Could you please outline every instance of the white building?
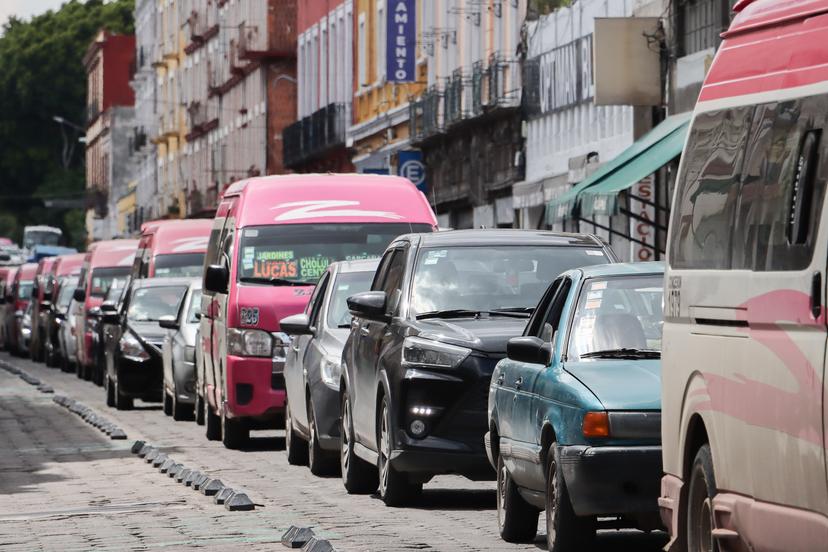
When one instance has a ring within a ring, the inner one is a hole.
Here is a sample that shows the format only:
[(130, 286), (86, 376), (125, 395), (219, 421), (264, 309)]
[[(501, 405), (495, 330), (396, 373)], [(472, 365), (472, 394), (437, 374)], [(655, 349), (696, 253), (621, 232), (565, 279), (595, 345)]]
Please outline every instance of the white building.
[(156, 52), (156, 12), (157, 0), (135, 0), (136, 69), (131, 86), (135, 92), (135, 121), (136, 129), (133, 138), (132, 156), (135, 167), (136, 191), (136, 201), (137, 207), (135, 215), (137, 225), (158, 215), (156, 211), (154, 198), (158, 192), (157, 173), (157, 156), (156, 147), (150, 140), (156, 133), (158, 112), (156, 76), (156, 72), (152, 65)]

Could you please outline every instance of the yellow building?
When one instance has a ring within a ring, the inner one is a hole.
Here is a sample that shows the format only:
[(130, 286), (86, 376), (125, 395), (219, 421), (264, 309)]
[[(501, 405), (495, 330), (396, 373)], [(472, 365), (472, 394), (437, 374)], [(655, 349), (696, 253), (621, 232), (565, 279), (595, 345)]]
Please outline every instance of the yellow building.
[(426, 59), (421, 47), (420, 29), (423, 29), (423, 2), (416, 2), (417, 10), (416, 82), (402, 84), (388, 83), (386, 72), (386, 11), (393, 2), (389, 0), (354, 0), (355, 41), (353, 118), (347, 140), (354, 153), (353, 162), (358, 172), (396, 172), (396, 153), (409, 147), (409, 102), (423, 93), (427, 76)]
[(128, 184), (128, 193), (120, 198), (117, 203), (117, 228), (118, 236), (125, 237), (135, 235), (138, 229), (136, 218), (137, 205), (136, 204), (136, 193), (137, 181), (133, 181)]
[(181, 98), (181, 72), (185, 55), (181, 12), (183, 8), (181, 0), (157, 0), (157, 34), (158, 46), (154, 63), (156, 71), (158, 94), (158, 104), (157, 133), (153, 140), (157, 147), (158, 167), (157, 173), (159, 194), (156, 198), (156, 212), (162, 217), (180, 217), (184, 213), (185, 193), (182, 175), (182, 159), (185, 145), (186, 127), (186, 120)]

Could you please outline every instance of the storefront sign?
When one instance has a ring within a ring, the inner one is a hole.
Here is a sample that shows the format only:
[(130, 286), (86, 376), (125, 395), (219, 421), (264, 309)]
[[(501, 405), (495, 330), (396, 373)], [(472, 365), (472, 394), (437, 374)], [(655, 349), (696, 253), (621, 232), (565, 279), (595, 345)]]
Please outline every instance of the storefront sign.
[(555, 112), (590, 101), (594, 94), (594, 85), (592, 65), (593, 59), (592, 55), (593, 35), (590, 34), (553, 49), (531, 60), (527, 67), (531, 76), (526, 84), (534, 88), (527, 95), (530, 110), (533, 114), (538, 115)]
[(390, 0), (388, 6), (387, 24), (386, 71), (388, 82), (416, 82), (415, 60), (416, 54), (416, 5), (415, 0)]
[[(632, 213), (645, 220), (630, 218), (630, 236), (646, 244), (631, 242), (631, 262), (642, 262), (656, 260), (654, 255), (655, 237), (653, 224), (645, 221), (654, 221), (656, 215), (654, 206), (634, 199), (630, 197), (630, 209)], [(652, 175), (635, 184), (631, 190), (631, 195), (652, 202), (654, 201), (654, 180)]]

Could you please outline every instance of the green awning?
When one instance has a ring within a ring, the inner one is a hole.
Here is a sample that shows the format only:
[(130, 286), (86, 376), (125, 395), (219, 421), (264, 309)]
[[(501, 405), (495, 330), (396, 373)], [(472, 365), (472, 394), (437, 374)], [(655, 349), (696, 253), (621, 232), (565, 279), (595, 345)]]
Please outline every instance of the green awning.
[(613, 213), (617, 193), (628, 188), (666, 164), (680, 154), (683, 147), (691, 112), (669, 117), (650, 131), (613, 159), (600, 167), (597, 171), (565, 193), (547, 204), (547, 222), (551, 224), (567, 218), (572, 218), (578, 202), (583, 202), (581, 214), (585, 215)]

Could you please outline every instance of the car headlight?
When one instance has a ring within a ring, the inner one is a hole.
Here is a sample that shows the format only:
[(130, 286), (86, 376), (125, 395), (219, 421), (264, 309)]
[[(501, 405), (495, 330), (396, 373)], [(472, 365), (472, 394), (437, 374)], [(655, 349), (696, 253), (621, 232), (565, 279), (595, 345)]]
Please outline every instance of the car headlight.
[(409, 337), (404, 340), (402, 355), (402, 365), (408, 367), (420, 367), (449, 369), (459, 366), (472, 351), (469, 349), (415, 337)]
[(329, 387), (335, 390), (339, 390), (339, 385), (341, 373), (341, 361), (339, 358), (331, 357), (325, 357), (321, 360), (320, 367), (320, 373), (322, 382)]
[(286, 361), (287, 351), (292, 339), (285, 333), (281, 332), (276, 332), (272, 334), (273, 339), (272, 352), (273, 361), (283, 363)]
[(267, 357), (271, 356), (273, 345), (271, 335), (267, 332), (262, 330), (246, 329), (242, 330), (233, 328), (227, 329), (227, 345), (229, 354), (238, 356), (259, 357)]
[(128, 332), (123, 334), (119, 342), (119, 346), (122, 356), (126, 359), (138, 362), (142, 362), (149, 359), (150, 356), (138, 339), (131, 333)]

